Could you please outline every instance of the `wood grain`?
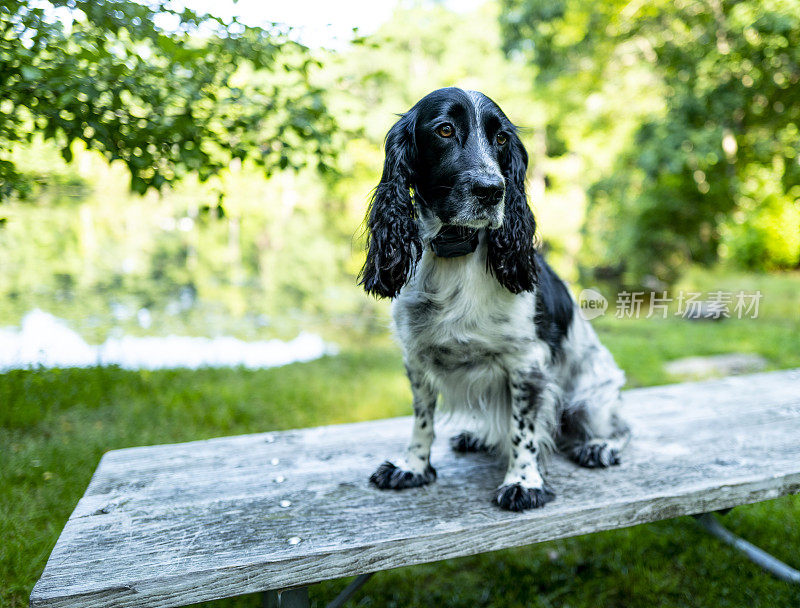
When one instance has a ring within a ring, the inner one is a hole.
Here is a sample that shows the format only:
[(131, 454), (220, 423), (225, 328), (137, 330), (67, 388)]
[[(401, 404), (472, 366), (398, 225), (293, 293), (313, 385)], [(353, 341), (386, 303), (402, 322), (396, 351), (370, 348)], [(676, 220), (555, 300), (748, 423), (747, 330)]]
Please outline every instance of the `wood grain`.
[(558, 497), (543, 509), (519, 514), (504, 512), (490, 504), (491, 494), (503, 478), (504, 464), (484, 455), (455, 455), (447, 447), (446, 437), (457, 430), (440, 426), (431, 459), (440, 476), (434, 485), (400, 492), (380, 491), (366, 483), (371, 472), (384, 459), (401, 453), (410, 434), (410, 418), (405, 418), (120, 450), (107, 453), (66, 525), (30, 598), (33, 607), (169, 607), (456, 557), (761, 501), (800, 491), (800, 369), (626, 391), (623, 409), (635, 435), (620, 466), (604, 470), (584, 470), (556, 456), (550, 464), (548, 478)]

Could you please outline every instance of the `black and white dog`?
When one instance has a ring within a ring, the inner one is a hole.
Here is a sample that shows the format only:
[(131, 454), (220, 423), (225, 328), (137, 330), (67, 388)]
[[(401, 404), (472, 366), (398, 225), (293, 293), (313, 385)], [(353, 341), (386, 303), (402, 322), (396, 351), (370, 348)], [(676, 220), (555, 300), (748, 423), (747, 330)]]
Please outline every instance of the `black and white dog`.
[(526, 200), (525, 181), (528, 158), (515, 127), (492, 100), (478, 92), (445, 87), (424, 97), (392, 127), (387, 136), (385, 164), (368, 213), (368, 255), (359, 279), (367, 293), (393, 298), (394, 329), (401, 343), (413, 394), (414, 427), (404, 464), (383, 463), (370, 479), (379, 488), (401, 489), (430, 483), (437, 477), (429, 459), (434, 433), (434, 410), (440, 393), (443, 407), (473, 421), (473, 427), (450, 440), (457, 451), (490, 450), (509, 457), (507, 473), (493, 500), (502, 508), (516, 511), (543, 506), (555, 497), (539, 470), (543, 456), (555, 446), (583, 466), (600, 467), (616, 464), (629, 434), (617, 411), (624, 375), (581, 314), (565, 285), (534, 249), (535, 220)]

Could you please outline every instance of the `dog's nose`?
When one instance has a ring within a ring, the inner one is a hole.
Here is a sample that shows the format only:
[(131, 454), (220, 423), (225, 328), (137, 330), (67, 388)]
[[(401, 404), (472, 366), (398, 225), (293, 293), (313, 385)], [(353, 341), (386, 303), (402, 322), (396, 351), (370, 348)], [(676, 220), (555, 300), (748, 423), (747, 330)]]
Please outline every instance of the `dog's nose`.
[(498, 204), (502, 201), (504, 193), (504, 183), (498, 178), (478, 178), (473, 183), (471, 187), (471, 194), (482, 204), (488, 206), (493, 206)]

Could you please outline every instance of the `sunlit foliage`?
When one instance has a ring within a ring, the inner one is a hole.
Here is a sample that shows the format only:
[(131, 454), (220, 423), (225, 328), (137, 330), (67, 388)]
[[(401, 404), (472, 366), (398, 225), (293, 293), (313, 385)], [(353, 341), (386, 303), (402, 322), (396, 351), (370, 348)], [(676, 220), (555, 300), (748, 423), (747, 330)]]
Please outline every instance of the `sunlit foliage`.
[[(524, 54), (536, 68), (540, 91), (571, 89), (564, 108), (552, 114), (554, 129), (573, 121), (591, 121), (590, 111), (578, 101), (602, 89), (605, 78), (619, 77), (614, 72), (646, 69), (654, 78), (662, 106), (640, 115), (634, 135), (610, 168), (589, 186), (590, 207), (585, 226), (584, 262), (617, 270), (626, 283), (673, 282), (687, 262), (711, 263), (726, 257), (753, 268), (792, 268), (800, 261), (799, 223), (800, 162), (800, 1), (785, 0), (617, 2), (557, 0), (505, 0), (504, 29), (510, 51)], [(624, 121), (633, 99), (603, 96)]]
[(336, 127), (325, 107), (322, 90), (312, 85), (308, 73), (319, 65), (306, 47), (289, 39), (286, 28), (278, 25), (265, 29), (173, 7), (173, 2), (54, 0), (39, 2), (4, 0), (0, 3), (0, 201), (13, 193), (30, 194), (30, 176), (8, 156), (8, 149), (19, 141), (29, 142), (36, 132), (57, 143), (65, 160), (73, 158), (72, 143), (79, 139), (111, 160), (122, 159), (130, 171), (130, 187), (140, 193), (172, 183), (189, 172), (204, 180), (226, 168), (231, 160), (249, 158), (268, 171), (311, 164), (327, 171), (335, 154), (330, 140)]

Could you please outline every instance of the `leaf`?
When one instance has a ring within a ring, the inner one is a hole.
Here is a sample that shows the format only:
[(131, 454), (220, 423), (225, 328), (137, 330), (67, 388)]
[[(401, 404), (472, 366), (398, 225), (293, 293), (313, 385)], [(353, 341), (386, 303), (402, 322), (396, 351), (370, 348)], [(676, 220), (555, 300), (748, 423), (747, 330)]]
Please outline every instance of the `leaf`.
[(38, 68), (28, 65), (24, 65), (21, 69), (21, 73), (24, 79), (30, 81), (34, 81), (38, 80), (41, 76), (41, 72)]

